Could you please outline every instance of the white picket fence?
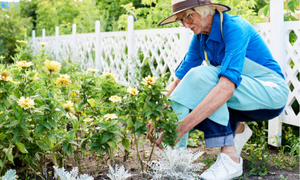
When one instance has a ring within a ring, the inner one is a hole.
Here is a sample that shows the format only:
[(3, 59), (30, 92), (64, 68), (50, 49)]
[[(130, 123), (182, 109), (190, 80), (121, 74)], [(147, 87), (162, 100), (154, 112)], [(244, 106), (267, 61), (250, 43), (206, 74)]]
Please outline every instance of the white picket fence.
[[(73, 61), (80, 64), (82, 70), (89, 68), (97, 68), (102, 72), (110, 72), (115, 74), (121, 84), (128, 85), (130, 81), (128, 73), (134, 73), (135, 66), (144, 64), (147, 57), (153, 75), (157, 75), (161, 72), (171, 71), (171, 75), (168, 82), (171, 82), (175, 77), (174, 70), (180, 62), (187, 51), (192, 36), (192, 32), (184, 28), (152, 29), (150, 30), (133, 30), (133, 16), (128, 16), (128, 32), (100, 32), (100, 21), (95, 22), (95, 33), (83, 34), (76, 34), (76, 24), (73, 25), (73, 31), (72, 35), (67, 35), (59, 36), (59, 30), (56, 26), (56, 36), (46, 37), (44, 29), (42, 33), (42, 37), (35, 37), (35, 31), (32, 32), (32, 44), (34, 52), (38, 52), (41, 47), (38, 42), (46, 42), (46, 52), (54, 59), (61, 61), (64, 59)], [(276, 146), (280, 146), (281, 142), (282, 123), (284, 123), (300, 127), (300, 115), (299, 110), (291, 108), (293, 103), (300, 104), (300, 84), (299, 80), (300, 66), (300, 21), (288, 22), (283, 22), (283, 0), (271, 0), (270, 4), (271, 10), (270, 19), (271, 23), (260, 23), (255, 25), (258, 30), (270, 49), (274, 57), (279, 63), (286, 78), (286, 82), (290, 88), (290, 92), (286, 106), (281, 116), (269, 121), (269, 138), (268, 143)], [(293, 31), (298, 37), (293, 46), (289, 41), (289, 35)]]

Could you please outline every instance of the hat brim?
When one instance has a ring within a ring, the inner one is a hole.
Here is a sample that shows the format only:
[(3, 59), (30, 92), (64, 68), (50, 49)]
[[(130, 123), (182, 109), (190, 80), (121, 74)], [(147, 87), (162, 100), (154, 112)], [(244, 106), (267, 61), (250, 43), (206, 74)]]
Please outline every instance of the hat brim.
[(198, 5), (193, 7), (189, 7), (181, 10), (168, 17), (159, 23), (158, 26), (164, 25), (175, 22), (177, 17), (177, 14), (187, 10), (190, 9), (203, 6), (213, 6), (219, 10), (223, 12), (230, 11), (231, 9), (230, 7), (222, 4), (212, 3), (211, 4), (207, 4), (199, 6)]

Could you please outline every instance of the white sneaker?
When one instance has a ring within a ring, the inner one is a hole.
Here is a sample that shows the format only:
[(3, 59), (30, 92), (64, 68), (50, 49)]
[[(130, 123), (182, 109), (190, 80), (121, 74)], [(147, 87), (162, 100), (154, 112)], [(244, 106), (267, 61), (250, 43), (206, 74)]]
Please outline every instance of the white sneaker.
[(235, 134), (234, 140), (235, 146), (236, 151), (238, 156), (240, 156), (241, 152), (243, 148), (243, 147), (250, 138), (252, 135), (252, 131), (245, 122), (244, 124), (244, 130), (243, 132), (239, 134)]
[(223, 153), (220, 153), (218, 156), (217, 160), (210, 168), (203, 172), (200, 176), (201, 179), (210, 180), (228, 180), (241, 176), (243, 172), (243, 160), (240, 156), (239, 159), (239, 163), (234, 162), (229, 156)]

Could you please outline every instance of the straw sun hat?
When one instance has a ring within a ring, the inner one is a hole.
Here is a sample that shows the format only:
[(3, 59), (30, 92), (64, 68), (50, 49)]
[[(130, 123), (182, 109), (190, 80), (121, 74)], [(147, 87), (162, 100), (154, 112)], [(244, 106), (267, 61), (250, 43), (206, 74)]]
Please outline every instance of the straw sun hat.
[(172, 0), (172, 5), (173, 15), (170, 16), (165, 19), (158, 24), (158, 26), (159, 26), (175, 22), (177, 17), (177, 14), (186, 10), (197, 7), (204, 6), (212, 6), (218, 9), (223, 12), (225, 12), (231, 10), (231, 8), (225, 5), (216, 3), (212, 3), (211, 0)]

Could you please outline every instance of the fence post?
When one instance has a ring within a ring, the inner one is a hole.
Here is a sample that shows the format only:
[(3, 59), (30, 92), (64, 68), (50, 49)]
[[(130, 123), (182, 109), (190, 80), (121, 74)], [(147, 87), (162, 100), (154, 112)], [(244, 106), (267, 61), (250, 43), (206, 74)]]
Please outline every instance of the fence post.
[(56, 27), (55, 30), (55, 38), (56, 42), (55, 45), (56, 43), (55, 56), (55, 57), (58, 62), (59, 54), (59, 50), (60, 46), (59, 42), (60, 44), (59, 39), (59, 27)]
[(73, 24), (72, 27), (73, 42), (73, 47), (71, 51), (73, 55), (72, 59), (71, 60), (72, 62), (76, 62), (77, 54), (77, 41), (76, 28), (76, 24)]
[(135, 56), (135, 50), (134, 33), (134, 20), (133, 16), (128, 16), (128, 50), (129, 66), (129, 73), (128, 75), (131, 86), (132, 85), (134, 84), (135, 74), (136, 61)]
[[(283, 30), (284, 14), (283, 9), (284, 11), (284, 1), (282, 0), (271, 0), (270, 3), (270, 38), (271, 45), (270, 46), (272, 55), (277, 61), (281, 67), (284, 72), (285, 65), (284, 60), (284, 53), (283, 55), (284, 49), (283, 50), (284, 39), (283, 41), (284, 35)], [(268, 143), (271, 145), (278, 147), (281, 145), (282, 125), (282, 121), (281, 116), (279, 116), (269, 121), (268, 132)]]
[(96, 68), (98, 68), (100, 73), (102, 73), (102, 69), (101, 54), (102, 50), (101, 43), (101, 38), (100, 25), (100, 21), (96, 21), (95, 24), (95, 32), (96, 36), (95, 49), (95, 58)]
[(35, 34), (35, 30), (32, 30), (32, 40), (33, 52), (33, 56), (35, 54), (36, 50), (36, 43)]
[(45, 35), (46, 37), (45, 33), (45, 29), (42, 29), (42, 42), (45, 43)]

